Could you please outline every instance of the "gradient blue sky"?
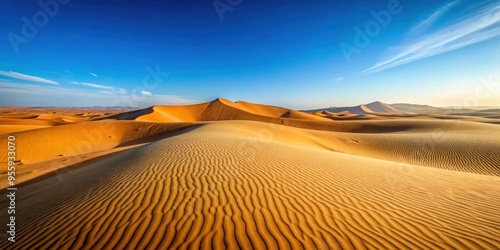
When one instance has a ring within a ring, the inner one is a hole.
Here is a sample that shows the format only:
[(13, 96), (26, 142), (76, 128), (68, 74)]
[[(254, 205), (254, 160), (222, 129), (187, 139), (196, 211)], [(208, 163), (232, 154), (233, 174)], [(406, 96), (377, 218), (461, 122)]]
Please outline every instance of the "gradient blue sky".
[[(185, 104), (212, 100), (218, 97), (283, 106), (299, 109), (353, 105), (379, 100), (388, 103), (402, 102), (435, 105), (500, 105), (500, 1), (453, 0), (449, 1), (411, 0), (350, 1), (242, 0), (233, 7), (227, 0), (154, 1), (54, 0), (41, 0), (42, 3), (53, 3), (47, 11), (35, 1), (19, 0), (1, 1), (0, 31), (0, 105), (49, 106), (129, 106), (144, 107), (156, 104)], [(370, 41), (357, 41), (360, 29)], [(387, 19), (390, 12), (390, 21), (380, 23), (373, 13)], [(37, 32), (25, 27), (33, 24)], [(227, 8), (223, 14), (217, 8)]]

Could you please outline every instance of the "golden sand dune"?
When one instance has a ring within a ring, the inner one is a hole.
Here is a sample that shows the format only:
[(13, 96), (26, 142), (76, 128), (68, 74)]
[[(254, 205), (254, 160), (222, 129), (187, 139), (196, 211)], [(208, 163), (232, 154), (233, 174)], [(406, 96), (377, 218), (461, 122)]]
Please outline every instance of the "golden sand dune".
[(347, 115), (345, 114), (356, 115), (382, 115), (386, 116), (389, 115), (396, 116), (394, 115), (401, 116), (410, 116), (414, 113), (399, 110), (395, 108), (390, 105), (377, 101), (372, 103), (355, 106), (347, 107), (334, 107), (323, 109), (313, 110), (314, 113), (321, 113), (324, 115), (336, 115), (340, 114)]
[[(357, 145), (349, 148), (344, 151), (352, 154), (381, 159), (424, 166), (434, 167), (458, 171), (497, 176), (500, 176), (500, 130), (496, 127), (499, 125), (490, 125), (494, 127), (479, 126), (478, 130), (455, 131), (443, 133), (444, 132), (412, 133), (381, 135), (365, 134), (358, 136), (353, 136), (357, 141)], [(481, 127), (488, 130), (479, 130)]]
[[(104, 119), (130, 120), (156, 122), (190, 122), (234, 120), (247, 120), (256, 121), (309, 129), (329, 131), (370, 133), (381, 132), (391, 132), (415, 129), (420, 129), (422, 126), (428, 129), (436, 129), (442, 125), (438, 123), (432, 123), (429, 119), (419, 120), (414, 124), (408, 122), (392, 121), (388, 121), (388, 116), (366, 115), (359, 116), (358, 119), (348, 120), (341, 122), (332, 122), (330, 117), (324, 117), (294, 110), (271, 106), (241, 102), (234, 102), (221, 98), (214, 100), (215, 101), (195, 105), (177, 106), (155, 106), (145, 109), (119, 114), (105, 118)], [(401, 118), (397, 113), (393, 118)], [(359, 122), (359, 120), (366, 120), (366, 122)]]
[(0, 135), (3, 135), (11, 133), (23, 131), (36, 129), (49, 127), (58, 125), (65, 124), (65, 122), (52, 121), (42, 120), (27, 118), (18, 118), (20, 119), (12, 118), (4, 118), (0, 117)]
[[(242, 101), (236, 101), (237, 107), (238, 107), (248, 112), (265, 116), (278, 117), (279, 117), (290, 111), (290, 109), (283, 108), (274, 106), (258, 104)], [(226, 103), (231, 101), (223, 99), (219, 98), (225, 101)]]
[(36, 129), (50, 127), (49, 125), (27, 125), (23, 124), (15, 125), (1, 125), (0, 123), (0, 135), (6, 134), (23, 131)]
[[(453, 130), (451, 122), (441, 121), (421, 122), (413, 120), (401, 120), (392, 124), (396, 128), (405, 128), (397, 133), (384, 134), (331, 132), (297, 128), (265, 123), (246, 121), (234, 121), (218, 128), (221, 134), (225, 131), (238, 134), (244, 137), (265, 139), (286, 145), (303, 146), (379, 159), (466, 172), (500, 176), (498, 165), (500, 148), (500, 127), (493, 125), (466, 122), (462, 123)], [(75, 161), (64, 162), (65, 157), (76, 156), (104, 151), (119, 147), (154, 141), (161, 136), (169, 136), (170, 133), (199, 126), (192, 123), (155, 123), (124, 121), (101, 121), (91, 123), (60, 126), (39, 130), (27, 131), (15, 134), (18, 145), (17, 159), (22, 163), (21, 169), (26, 168), (32, 177), (32, 172), (43, 165), (47, 171), (35, 171), (42, 175), (52, 168), (57, 169)], [(7, 159), (6, 151), (0, 151), (0, 159)], [(386, 128), (384, 122), (379, 121), (377, 125), (379, 129)], [(6, 179), (0, 179), (0, 187), (7, 186)], [(64, 140), (56, 140), (51, 143), (46, 142), (58, 137), (64, 138)], [(447, 133), (435, 129), (448, 127)], [(7, 144), (6, 137), (0, 139), (0, 143)], [(34, 163), (40, 163), (36, 167), (30, 166)], [(50, 159), (51, 163), (42, 163)], [(199, 130), (205, 130), (204, 125)], [(53, 161), (56, 157), (60, 161)]]
[[(342, 114), (325, 111), (312, 114), (279, 107), (218, 99), (212, 102), (183, 106), (158, 106), (124, 113), (92, 115), (80, 121), (87, 111), (53, 114), (41, 111), (41, 118), (23, 115), (1, 118), (4, 126), (17, 126), (26, 122), (66, 119), (74, 121), (26, 125), (39, 127), (32, 130), (7, 132), (0, 136), (0, 145), (6, 145), (8, 134), (16, 137), (17, 156), (16, 243), (0, 240), (0, 249), (176, 249), (402, 249), (500, 249), (500, 223), (500, 126), (471, 120), (439, 119), (423, 115), (377, 114), (356, 115), (359, 119), (341, 119)], [(6, 169), (6, 151), (0, 151), (0, 168)], [(7, 171), (1, 171), (0, 186), (6, 188)], [(6, 207), (8, 200), (0, 199), (0, 207)], [(7, 221), (6, 214), (1, 212), (0, 221)]]
[(39, 126), (52, 126), (65, 124), (65, 122), (63, 122), (55, 120), (42, 120), (34, 118), (33, 119), (29, 118), (25, 119), (23, 118), (19, 119), (13, 118), (2, 118), (4, 117), (0, 118), (0, 124), (6, 126), (20, 126), (24, 125)]
[(89, 108), (55, 108), (51, 107), (47, 108), (11, 107), (0, 107), (0, 135), (22, 131), (31, 130), (51, 126), (80, 123), (106, 118), (115, 114), (124, 112), (124, 109), (115, 109), (111, 108), (107, 109)]
[(405, 114), (405, 112), (398, 110), (395, 108), (389, 105), (377, 101), (377, 102), (370, 103), (365, 105), (361, 105), (360, 108), (360, 109), (366, 113), (377, 113), (396, 114)]
[[(69, 248), (98, 249), (102, 248), (129, 249), (157, 248), (250, 249), (331, 249), (376, 248), (380, 249), (429, 248), (493, 249), (499, 247), (500, 212), (496, 209), (500, 194), (498, 177), (421, 167), (343, 154), (310, 147), (300, 147), (246, 136), (234, 128), (245, 124), (224, 122), (206, 125), (183, 134), (163, 139), (119, 153), (107, 159), (64, 174), (58, 178), (46, 179), (20, 188), (18, 206), (19, 223), (16, 248)], [(469, 216), (463, 216), (463, 211), (468, 211)], [(0, 246), (7, 246), (4, 240)], [(263, 130), (268, 126), (261, 124)]]
[(277, 107), (238, 101), (240, 102), (234, 102), (221, 98), (219, 98), (214, 101), (195, 105), (179, 106), (156, 106), (142, 110), (135, 111), (124, 114), (119, 114), (109, 118), (116, 119), (161, 122), (182, 122), (205, 121), (230, 120), (248, 120), (263, 121), (277, 123), (281, 123), (286, 118), (306, 120), (311, 120), (328, 121), (328, 119), (323, 119), (320, 117), (298, 111)]
[[(151, 123), (124, 121), (101, 121), (89, 123), (59, 126), (15, 133), (17, 145), (16, 158), (24, 164), (34, 163), (60, 156), (67, 156), (83, 154), (103, 150), (105, 150), (132, 143), (143, 143), (149, 138), (163, 134), (170, 131), (186, 128), (194, 125), (189, 123)], [(0, 159), (7, 159), (7, 151), (0, 151)], [(7, 137), (0, 137), (0, 143), (7, 144)]]

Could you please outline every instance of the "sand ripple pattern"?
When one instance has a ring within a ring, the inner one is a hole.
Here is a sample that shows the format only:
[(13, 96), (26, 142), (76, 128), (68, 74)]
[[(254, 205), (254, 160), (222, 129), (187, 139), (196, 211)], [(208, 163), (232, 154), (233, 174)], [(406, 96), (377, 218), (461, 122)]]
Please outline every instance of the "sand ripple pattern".
[[(14, 246), (2, 240), (0, 248), (29, 249), (278, 249), (500, 249), (500, 213), (497, 206), (500, 196), (499, 177), (472, 174), (429, 168), (410, 176), (399, 170), (395, 163), (331, 152), (252, 140), (246, 150), (239, 149), (243, 138), (214, 134), (185, 133), (124, 152), (98, 163), (64, 174), (62, 184), (55, 179), (49, 179), (23, 187), (19, 190), (17, 240)], [(456, 185), (457, 180), (468, 185)], [(407, 164), (406, 169), (417, 168)]]

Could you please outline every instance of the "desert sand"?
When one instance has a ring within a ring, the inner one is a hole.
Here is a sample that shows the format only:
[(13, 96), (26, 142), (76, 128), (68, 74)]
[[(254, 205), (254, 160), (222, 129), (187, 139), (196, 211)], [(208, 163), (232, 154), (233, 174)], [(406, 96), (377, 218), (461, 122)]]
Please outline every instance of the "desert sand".
[[(0, 110), (0, 145), (7, 145), (7, 136), (15, 135), (17, 148), (16, 183), (16, 243), (8, 242), (5, 230), (1, 233), (0, 249), (282, 249), (500, 249), (500, 115), (488, 112), (469, 114), (421, 114), (401, 110), (380, 102), (339, 110), (317, 110), (309, 112), (219, 98), (211, 102), (181, 106), (156, 106), (139, 110), (54, 110), (6, 107)], [(6, 150), (0, 150), (0, 185), (3, 190), (7, 189)], [(9, 206), (4, 194), (0, 204), (2, 209)], [(7, 221), (7, 214), (2, 210), (0, 221)]]

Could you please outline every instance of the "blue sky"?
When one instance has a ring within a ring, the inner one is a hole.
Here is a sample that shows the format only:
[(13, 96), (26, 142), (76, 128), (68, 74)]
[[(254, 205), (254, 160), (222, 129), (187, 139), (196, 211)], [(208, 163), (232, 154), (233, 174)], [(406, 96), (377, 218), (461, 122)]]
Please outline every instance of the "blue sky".
[(57, 0), (8, 0), (1, 2), (0, 31), (0, 105), (47, 106), (127, 106), (144, 107), (156, 104), (182, 104), (209, 101), (218, 97), (283, 106), (299, 109), (353, 105), (379, 100), (387, 103), (404, 102), (442, 106), (453, 105), (500, 105), (500, 1), (453, 0), (449, 1), (407, 0), (353, 1), (241, 0), (143, 1)]

